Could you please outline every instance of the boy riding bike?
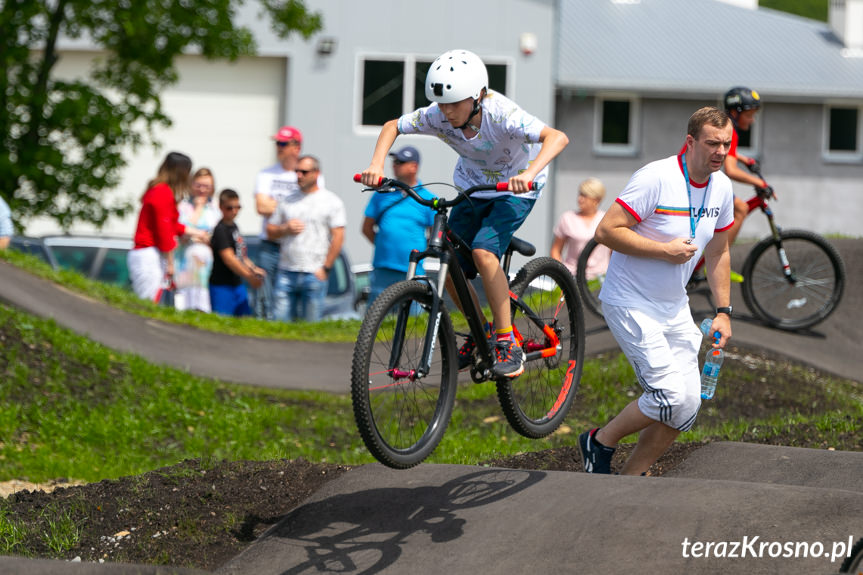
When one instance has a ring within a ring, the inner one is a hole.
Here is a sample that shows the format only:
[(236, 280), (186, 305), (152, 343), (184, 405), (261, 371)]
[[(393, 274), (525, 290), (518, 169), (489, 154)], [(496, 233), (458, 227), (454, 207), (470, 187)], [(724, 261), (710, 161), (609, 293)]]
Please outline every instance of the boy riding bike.
[[(732, 143), (724, 163), (724, 169), (727, 176), (733, 180), (759, 188), (767, 189), (771, 188), (764, 180), (743, 170), (738, 165), (738, 161), (749, 167), (757, 167), (757, 161), (737, 152), (740, 131), (749, 131), (761, 106), (761, 99), (758, 92), (744, 87), (735, 87), (726, 92), (723, 98), (725, 110), (731, 119), (734, 129), (732, 137)], [(729, 232), (729, 245), (733, 244), (745, 219), (749, 212), (749, 208), (746, 201), (735, 196), (734, 201), (734, 223)]]
[[(499, 377), (518, 377), (524, 370), (524, 353), (515, 343), (511, 321), (508, 281), (500, 265), (500, 260), (514, 233), (522, 224), (540, 195), (538, 190), (530, 191), (531, 181), (541, 187), (547, 178), (547, 166), (569, 143), (563, 132), (549, 127), (504, 96), (488, 89), (488, 73), (479, 56), (464, 50), (452, 50), (443, 54), (432, 63), (425, 82), (425, 94), (433, 104), (385, 123), (378, 138), (370, 165), (362, 174), (362, 184), (375, 187), (384, 175), (384, 165), (389, 151), (399, 134), (421, 134), (437, 136), (460, 156), (452, 176), (456, 187), (463, 189), (476, 185), (508, 181), (510, 192), (478, 192), (451, 210), (449, 228), (472, 248), (472, 261), (458, 261), (469, 278), (480, 275), (491, 309), (496, 340), (494, 374)], [(459, 370), (471, 365), (475, 344), (469, 335), (458, 353)], [(447, 290), (459, 307), (463, 308), (447, 277)], [(483, 318), (491, 334), (492, 326)]]

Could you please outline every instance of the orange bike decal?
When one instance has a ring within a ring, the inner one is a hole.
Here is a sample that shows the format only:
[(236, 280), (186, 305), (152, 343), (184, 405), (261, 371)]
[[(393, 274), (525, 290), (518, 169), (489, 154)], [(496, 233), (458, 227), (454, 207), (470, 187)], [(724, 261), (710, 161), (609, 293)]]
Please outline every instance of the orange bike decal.
[(557, 346), (561, 343), (557, 334), (548, 324), (543, 326), (543, 332), (547, 339), (549, 344), (548, 346), (542, 350), (541, 357), (554, 357), (558, 352)]
[(547, 418), (553, 417), (559, 410), (569, 393), (572, 384), (573, 372), (576, 366), (576, 361), (571, 359), (563, 382), (563, 386), (559, 395), (555, 403), (547, 414)]

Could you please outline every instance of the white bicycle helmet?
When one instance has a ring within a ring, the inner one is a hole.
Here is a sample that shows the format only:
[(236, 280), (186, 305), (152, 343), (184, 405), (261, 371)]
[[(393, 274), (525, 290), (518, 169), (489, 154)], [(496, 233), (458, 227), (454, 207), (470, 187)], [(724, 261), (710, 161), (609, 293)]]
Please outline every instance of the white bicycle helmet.
[(477, 55), (469, 51), (463, 50), (452, 50), (444, 53), (433, 62), (427, 74), (425, 89), (425, 95), (429, 101), (446, 104), (458, 102), (467, 98), (476, 100), (480, 97), (482, 90), (488, 86), (488, 75), (485, 65)]

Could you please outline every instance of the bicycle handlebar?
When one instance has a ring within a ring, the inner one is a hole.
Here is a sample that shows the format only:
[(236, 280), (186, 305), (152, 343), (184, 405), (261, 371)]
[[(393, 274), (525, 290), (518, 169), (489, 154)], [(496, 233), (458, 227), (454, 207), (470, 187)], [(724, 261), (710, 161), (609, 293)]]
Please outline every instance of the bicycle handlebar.
[[(375, 188), (379, 191), (386, 191), (380, 188), (396, 188), (405, 192), (421, 205), (432, 208), (444, 208), (451, 207), (459, 203), (475, 192), (484, 191), (509, 191), (509, 187), (508, 182), (498, 182), (494, 184), (482, 184), (468, 188), (459, 192), (458, 196), (452, 200), (446, 200), (442, 198), (436, 198), (432, 200), (428, 200), (423, 198), (411, 187), (398, 180), (382, 177)], [(356, 183), (361, 183), (362, 178), (362, 174), (354, 174), (353, 179)], [(536, 182), (530, 182), (529, 190), (534, 190), (539, 189)]]
[[(770, 199), (778, 199), (772, 187), (768, 185), (765, 189), (759, 186), (754, 186), (758, 194)], [(761, 173), (759, 164), (756, 162), (750, 165), (745, 164), (749, 171), (764, 182), (767, 182)]]

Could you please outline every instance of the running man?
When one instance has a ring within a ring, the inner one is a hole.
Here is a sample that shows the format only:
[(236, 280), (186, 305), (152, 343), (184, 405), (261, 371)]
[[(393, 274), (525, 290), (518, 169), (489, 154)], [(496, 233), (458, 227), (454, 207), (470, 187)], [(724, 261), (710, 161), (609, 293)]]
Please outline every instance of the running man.
[(717, 347), (724, 347), (731, 335), (729, 230), (733, 222), (733, 197), (730, 179), (720, 171), (732, 142), (732, 125), (726, 113), (714, 107), (705, 107), (692, 114), (688, 124), (685, 153), (649, 163), (636, 172), (598, 225), (595, 239), (613, 250), (605, 281), (599, 295), (608, 327), (633, 367), (643, 393), (603, 427), (583, 432), (578, 438), (585, 472), (610, 474), (612, 456), (619, 441), (632, 433), (640, 433), (637, 446), (621, 470), (621, 474), (643, 475), (680, 434), (693, 426), (701, 404), (698, 354), (703, 337), (691, 314), (685, 286), (702, 252), (705, 256), (708, 279), (717, 307), (711, 330), (722, 334)]

